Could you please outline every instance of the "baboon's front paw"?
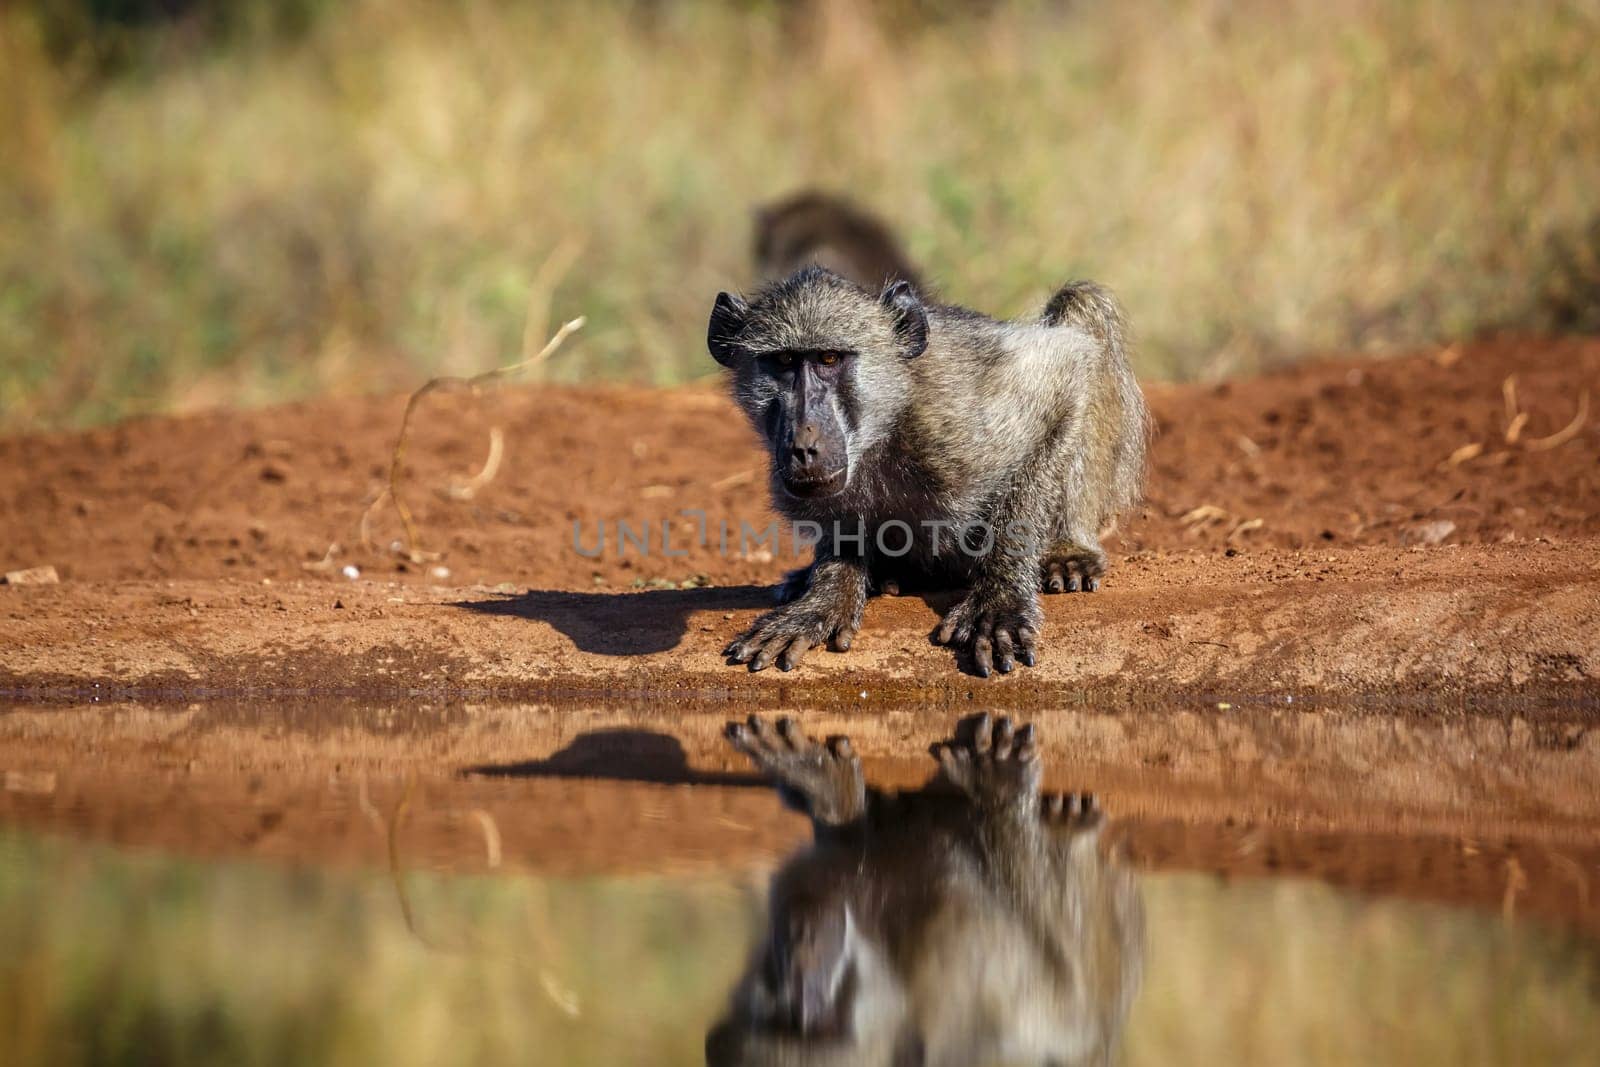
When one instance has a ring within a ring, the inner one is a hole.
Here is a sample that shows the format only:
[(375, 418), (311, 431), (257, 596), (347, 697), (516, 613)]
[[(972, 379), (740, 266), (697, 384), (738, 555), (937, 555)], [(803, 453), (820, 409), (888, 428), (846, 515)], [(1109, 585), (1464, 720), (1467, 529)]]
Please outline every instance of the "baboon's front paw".
[(727, 645), (723, 652), (731, 663), (748, 663), (750, 671), (760, 671), (775, 663), (786, 672), (798, 665), (810, 649), (829, 641), (836, 652), (850, 649), (856, 631), (857, 621), (811, 605), (802, 599), (761, 616), (750, 629)]
[(725, 734), (733, 746), (748, 756), (757, 767), (779, 785), (799, 795), (816, 819), (835, 824), (847, 822), (861, 814), (865, 805), (865, 784), (860, 762), (847, 737), (830, 737), (825, 744), (807, 737), (793, 718), (784, 716), (775, 727), (757, 715), (751, 715), (746, 723), (729, 723)]
[(932, 637), (935, 642), (969, 652), (973, 671), (981, 677), (988, 677), (996, 668), (1002, 673), (1009, 673), (1019, 662), (1025, 666), (1035, 666), (1041, 614), (1036, 602), (986, 594), (976, 588), (948, 611)]
[(1073, 546), (1052, 552), (1041, 562), (1041, 577), (1043, 590), (1047, 593), (1078, 592), (1097, 592), (1106, 569), (1105, 554)]
[(1032, 724), (1027, 724), (1017, 728), (1009, 717), (996, 718), (985, 712), (976, 722), (971, 739), (952, 741), (939, 746), (937, 755), (946, 777), (975, 800), (1003, 804), (1038, 793), (1042, 772)]

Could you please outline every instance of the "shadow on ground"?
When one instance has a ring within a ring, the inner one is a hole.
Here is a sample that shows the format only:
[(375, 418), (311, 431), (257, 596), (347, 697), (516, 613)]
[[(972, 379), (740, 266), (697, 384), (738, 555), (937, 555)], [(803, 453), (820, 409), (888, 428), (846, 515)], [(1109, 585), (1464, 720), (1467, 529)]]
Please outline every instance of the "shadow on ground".
[(704, 772), (691, 769), (680, 740), (668, 735), (640, 729), (623, 728), (595, 731), (581, 735), (565, 748), (542, 760), (472, 766), (461, 771), (466, 776), (526, 778), (586, 778), (677, 785), (683, 784), (768, 787), (764, 778), (752, 773)]
[[(485, 600), (457, 602), (454, 606), (483, 614), (509, 616), (546, 622), (572, 640), (584, 652), (613, 656), (639, 656), (668, 651), (680, 645), (691, 612), (725, 612), (772, 608), (772, 589), (755, 585), (678, 590), (652, 590), (625, 593), (565, 592), (536, 590)], [(740, 628), (729, 622), (724, 624), (730, 640)]]

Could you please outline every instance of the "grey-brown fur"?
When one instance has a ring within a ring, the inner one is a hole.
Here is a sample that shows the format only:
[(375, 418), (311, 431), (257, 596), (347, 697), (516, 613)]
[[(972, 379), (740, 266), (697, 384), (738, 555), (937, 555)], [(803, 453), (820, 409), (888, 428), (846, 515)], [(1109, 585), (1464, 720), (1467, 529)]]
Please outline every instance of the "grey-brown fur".
[[(1061, 288), (1038, 319), (1002, 323), (967, 309), (928, 303), (902, 282), (874, 294), (829, 271), (811, 267), (761, 290), (748, 302), (722, 293), (713, 312), (707, 340), (714, 355), (731, 369), (732, 393), (770, 449), (774, 507), (788, 519), (818, 522), (826, 532), (813, 564), (778, 587), (782, 605), (728, 646), (730, 658), (759, 670), (775, 662), (786, 670), (817, 644), (850, 647), (870, 588), (966, 589), (933, 636), (966, 652), (979, 675), (1034, 662), (1042, 617), (1039, 593), (1096, 589), (1107, 567), (1099, 536), (1140, 494), (1147, 433), (1146, 408), (1129, 364), (1123, 315), (1107, 290), (1082, 281)], [(935, 538), (929, 521), (994, 531), (990, 552), (964, 552), (951, 533)], [(881, 550), (880, 536), (898, 550), (897, 520), (916, 534), (909, 552), (897, 558)], [(865, 534), (866, 548), (832, 536), (835, 525)]]
[(1102, 820), (1090, 797), (1040, 794), (1040, 762), (1032, 728), (984, 715), (937, 751), (945, 780), (898, 796), (868, 789), (848, 740), (812, 741), (790, 719), (773, 726), (758, 718), (729, 727), (729, 738), (813, 823), (815, 843), (789, 860), (772, 880), (766, 936), (731, 997), (729, 1012), (707, 1038), (707, 1061), (715, 1067), (731, 1064), (1109, 1064), (1140, 982), (1143, 964), (1143, 912), (1135, 881), (1117, 853), (1100, 840)]
[(807, 266), (821, 265), (874, 291), (897, 280), (905, 280), (921, 291), (925, 284), (888, 226), (878, 217), (841, 196), (811, 190), (800, 192), (756, 210), (753, 249), (758, 277), (766, 281), (778, 281)]

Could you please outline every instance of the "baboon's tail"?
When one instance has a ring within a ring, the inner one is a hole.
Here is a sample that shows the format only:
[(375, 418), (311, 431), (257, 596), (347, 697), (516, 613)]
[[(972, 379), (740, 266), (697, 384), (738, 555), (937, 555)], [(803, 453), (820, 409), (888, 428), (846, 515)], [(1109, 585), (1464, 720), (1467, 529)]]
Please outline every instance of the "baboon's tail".
[(1127, 351), (1127, 332), (1125, 315), (1119, 303), (1109, 290), (1091, 281), (1075, 281), (1065, 285), (1048, 301), (1040, 320), (1047, 325), (1076, 325), (1090, 332), (1117, 356), (1125, 359)]

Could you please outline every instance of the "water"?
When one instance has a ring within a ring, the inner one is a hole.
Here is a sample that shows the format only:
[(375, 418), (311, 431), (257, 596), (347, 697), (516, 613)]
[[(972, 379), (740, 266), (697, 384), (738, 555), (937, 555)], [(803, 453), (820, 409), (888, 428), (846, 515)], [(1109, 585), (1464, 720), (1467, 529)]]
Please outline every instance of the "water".
[[(695, 1064), (758, 935), (765, 869), (699, 877), (406, 876), (415, 927), (404, 918), (393, 880), (382, 874), (228, 861), (205, 863), (8, 831), (0, 841), (0, 1048), (11, 1065), (87, 1063)], [(1553, 929), (1461, 910), (1349, 895), (1304, 880), (1232, 883), (1181, 873), (1141, 879), (1147, 918), (1146, 975), (1122, 1035), (1124, 1064), (1591, 1063), (1600, 1039), (1594, 947)]]
[[(1471, 749), (1499, 761), (1479, 785), (1505, 798), (1493, 808), (1443, 769), (1464, 724), (1408, 722), (1403, 737), (1428, 788), (1371, 801), (1405, 775), (1350, 744), (1365, 728), (1395, 736), (1394, 721), (1339, 726), (1340, 752), (1290, 751), (1269, 721), (1234, 718), (1226, 731), (1245, 737), (1223, 768), (1230, 788), (1208, 792), (1205, 773), (1085, 763), (1046, 774), (1050, 790), (1105, 782), (1104, 816), (1029, 820), (1017, 876), (993, 893), (968, 831), (988, 818), (952, 791), (876, 807), (873, 836), (810, 852), (811, 828), (732, 757), (719, 764), (687, 712), (680, 736), (620, 729), (612, 712), (545, 709), (363, 712), (337, 719), (265, 707), (248, 716), (195, 709), (14, 709), (0, 728), (0, 1063), (695, 1064), (706, 1062), (706, 1036), (731, 1021), (746, 1054), (832, 1050), (834, 1059), (774, 1058), (763, 1062), (875, 1062), (836, 1054), (851, 1040), (934, 1062), (1040, 1062), (1047, 1047), (1061, 1063), (1113, 1042), (1120, 1064), (1593, 1063), (1600, 1044), (1600, 863), (1592, 810), (1570, 804), (1558, 820), (1538, 790), (1588, 767), (1585, 745), (1517, 747), (1514, 723), (1501, 752), (1477, 735)], [(907, 719), (859, 718), (869, 782), (910, 790), (933, 768)], [(1304, 765), (1302, 808), (1243, 771), (1237, 752), (1262, 749)], [(1318, 791), (1358, 756), (1376, 785), (1342, 819), (1319, 815)], [(1093, 737), (1105, 719), (1036, 712), (1045, 736)], [(847, 872), (879, 879), (871, 896), (833, 896), (839, 855)], [(1500, 775), (1521, 761), (1531, 776), (1514, 791)], [(803, 1041), (794, 1035), (800, 1003), (813, 1003)], [(901, 974), (890, 998), (873, 967)], [(852, 927), (829, 925), (847, 897)], [(799, 976), (787, 1001), (778, 972)], [(1541, 737), (1574, 737), (1545, 723)]]

